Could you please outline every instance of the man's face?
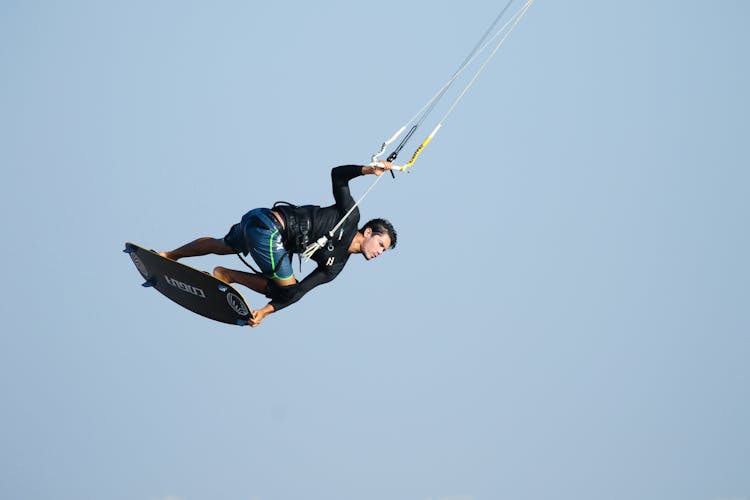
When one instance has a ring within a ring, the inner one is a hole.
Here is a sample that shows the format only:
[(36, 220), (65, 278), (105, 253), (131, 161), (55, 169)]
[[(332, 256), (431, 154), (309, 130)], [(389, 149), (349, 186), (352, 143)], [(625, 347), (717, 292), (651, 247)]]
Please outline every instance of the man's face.
[(364, 233), (364, 240), (362, 246), (362, 252), (366, 260), (369, 260), (377, 257), (390, 248), (391, 240), (387, 234), (373, 234), (371, 229), (367, 228)]

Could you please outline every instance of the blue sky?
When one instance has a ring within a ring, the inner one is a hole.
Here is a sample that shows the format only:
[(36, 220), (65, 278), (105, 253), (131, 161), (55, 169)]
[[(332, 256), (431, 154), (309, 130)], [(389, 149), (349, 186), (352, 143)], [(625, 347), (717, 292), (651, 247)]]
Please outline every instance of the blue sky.
[[(485, 1), (447, 5), (386, 1), (375, 4), (331, 1), (255, 5), (249, 2), (19, 2), (0, 2), (0, 207), (6, 279), (1, 302), (5, 325), (0, 336), (0, 497), (19, 499), (203, 500), (392, 499), (404, 500), (585, 499), (749, 500), (750, 422), (749, 190), (747, 147), (749, 107), (747, 2), (537, 2), (407, 176), (382, 180), (362, 205), (363, 217), (387, 216), (399, 230), (399, 247), (371, 263), (354, 257), (340, 278), (253, 329), (230, 327), (191, 314), (139, 285), (141, 278), (121, 248), (126, 240), (157, 249), (169, 249), (201, 235), (220, 236), (249, 209), (277, 201), (330, 204), (329, 168), (338, 164), (362, 163), (447, 80), (503, 5)], [(243, 265), (232, 257), (208, 256), (185, 261), (202, 269)], [(265, 300), (242, 288), (248, 303), (259, 308)], [(370, 185), (364, 178), (351, 184), (355, 195)]]

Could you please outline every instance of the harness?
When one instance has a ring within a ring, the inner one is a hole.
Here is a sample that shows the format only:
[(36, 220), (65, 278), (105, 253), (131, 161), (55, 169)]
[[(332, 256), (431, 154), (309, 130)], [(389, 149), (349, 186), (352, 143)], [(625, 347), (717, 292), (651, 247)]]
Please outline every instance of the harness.
[[(302, 259), (301, 254), (308, 245), (311, 239), (310, 234), (312, 230), (311, 206), (298, 206), (285, 201), (278, 201), (274, 203), (273, 208), (282, 207), (286, 207), (290, 209), (283, 211), (286, 225), (284, 231), (284, 246), (291, 263), (292, 261), (292, 254), (298, 254), (300, 273), (302, 266)], [(300, 214), (301, 210), (307, 213)]]

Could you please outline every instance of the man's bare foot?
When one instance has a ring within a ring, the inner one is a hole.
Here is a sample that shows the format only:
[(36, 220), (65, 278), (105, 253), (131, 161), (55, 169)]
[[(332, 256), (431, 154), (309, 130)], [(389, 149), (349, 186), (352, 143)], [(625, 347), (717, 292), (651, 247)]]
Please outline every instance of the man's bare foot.
[(213, 276), (222, 281), (229, 284), (233, 282), (231, 277), (230, 270), (220, 266), (216, 266), (213, 271)]
[(163, 251), (162, 252), (158, 252), (159, 255), (163, 257), (167, 258), (171, 260), (175, 260), (176, 261), (178, 259), (173, 258), (171, 254), (171, 252)]

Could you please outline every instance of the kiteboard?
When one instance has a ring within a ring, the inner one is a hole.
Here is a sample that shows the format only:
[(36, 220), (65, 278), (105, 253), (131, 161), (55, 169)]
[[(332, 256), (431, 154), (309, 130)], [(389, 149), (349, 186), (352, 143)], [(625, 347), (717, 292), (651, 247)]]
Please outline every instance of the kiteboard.
[(198, 270), (173, 260), (163, 257), (154, 251), (145, 249), (132, 243), (126, 243), (124, 251), (130, 256), (136, 268), (145, 280), (143, 287), (152, 287), (171, 300), (187, 309), (205, 317), (221, 322), (243, 326), (247, 323), (252, 314), (247, 304), (238, 291), (228, 284), (203, 271)]

